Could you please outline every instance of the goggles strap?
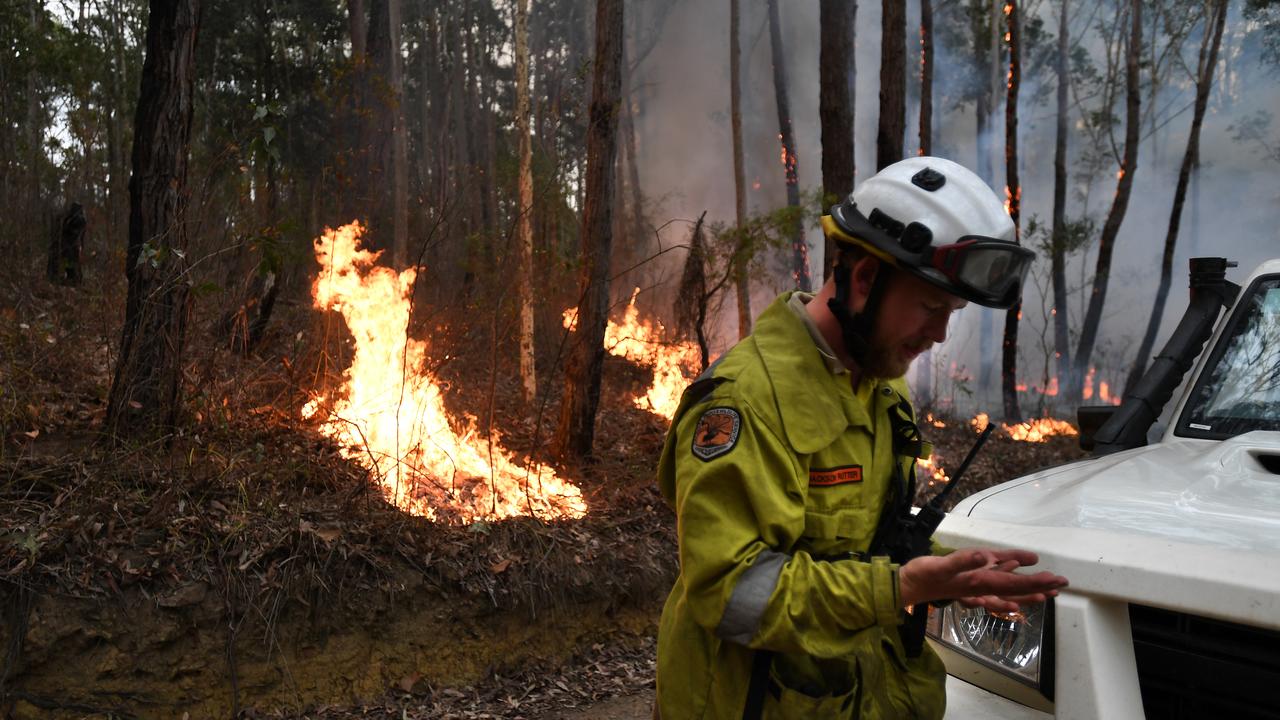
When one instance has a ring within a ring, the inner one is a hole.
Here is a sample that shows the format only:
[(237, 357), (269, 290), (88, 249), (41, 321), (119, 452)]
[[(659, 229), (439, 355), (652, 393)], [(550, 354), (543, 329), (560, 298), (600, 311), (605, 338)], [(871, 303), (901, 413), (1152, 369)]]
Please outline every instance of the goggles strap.
[(888, 263), (880, 262), (878, 269), (863, 310), (856, 314), (850, 311), (848, 304), (851, 289), (852, 265), (846, 264), (843, 249), (833, 274), (836, 289), (835, 296), (828, 301), (828, 307), (839, 322), (846, 351), (859, 366), (864, 366), (869, 352), (871, 339), (874, 333), (874, 321), (892, 269)]

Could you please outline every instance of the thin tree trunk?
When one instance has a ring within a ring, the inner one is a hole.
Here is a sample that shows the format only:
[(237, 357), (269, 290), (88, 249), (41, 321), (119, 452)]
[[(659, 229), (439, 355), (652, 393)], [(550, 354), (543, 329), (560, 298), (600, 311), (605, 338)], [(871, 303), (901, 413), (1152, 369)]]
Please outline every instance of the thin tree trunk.
[[(978, 86), (975, 99), (975, 171), (989, 186), (994, 182), (989, 149), (989, 127), (991, 99), (989, 85), (982, 81)], [(971, 8), (975, 55), (974, 62), (976, 67), (985, 68), (990, 56), (980, 39), (981, 32), (985, 29), (985, 25), (978, 22), (979, 15), (976, 8), (981, 6), (985, 0), (975, 0), (975, 7)]]
[(627, 186), (630, 191), (629, 203), (630, 207), (630, 231), (623, 236), (628, 239), (633, 252), (644, 256), (648, 254), (645, 248), (650, 247), (643, 207), (643, 197), (638, 164), (638, 143), (636, 122), (639, 114), (639, 99), (635, 96), (632, 77), (633, 69), (624, 54), (623, 65), (623, 96), (624, 110), (619, 119), (620, 129), (623, 134), (623, 151), (627, 173)]
[(366, 43), (368, 31), (365, 4), (365, 0), (347, 0), (348, 22), (352, 48), (352, 61), (358, 64), (364, 62), (366, 55)]
[[(921, 16), (921, 72), (919, 130), (919, 155), (924, 156), (932, 156), (933, 69), (934, 57), (932, 0), (920, 0)], [(916, 364), (919, 373), (914, 395), (921, 406), (927, 407), (933, 404), (932, 390), (933, 384), (933, 366), (932, 347), (923, 353)]]
[(407, 124), (404, 103), (404, 78), (401, 48), (402, 21), (401, 14), (401, 0), (387, 0), (389, 61), (389, 83), (392, 91), (391, 108), (393, 128), (392, 132), (393, 196), (393, 228), (392, 261), (397, 270), (408, 266), (408, 157)]
[(739, 340), (751, 333), (752, 320), (745, 238), (740, 234), (747, 221), (746, 187), (741, 104), (740, 0), (730, 0), (730, 66), (732, 147), (734, 167), (736, 223), (740, 231), (738, 245), (733, 257)]
[(533, 280), (533, 240), (532, 229), (533, 189), (530, 119), (528, 24), (529, 0), (516, 0), (514, 26), (515, 46), (516, 102), (515, 116), (518, 145), (518, 187), (519, 201), (517, 221), (518, 273), (517, 281), (520, 318), (519, 356), (522, 397), (527, 406), (532, 406), (537, 390), (535, 362)]
[[(994, 146), (995, 116), (999, 105), (1001, 66), (1000, 42), (1002, 19), (1000, 12), (1002, 0), (977, 0), (976, 17), (986, 16), (986, 22), (977, 27), (987, 33), (985, 53), (979, 50), (979, 66), (988, 74), (980, 92), (977, 111), (979, 116), (977, 144), (978, 162), (977, 172), (989, 185), (995, 188)], [(989, 309), (983, 309), (980, 314), (978, 387), (984, 401), (989, 398), (996, 361), (994, 318), (996, 313)], [(983, 47), (975, 32), (975, 48)]]
[(436, 188), (439, 175), (436, 157), (441, 153), (441, 144), (432, 133), (439, 133), (443, 123), (441, 114), (435, 109), (447, 91), (440, 79), (440, 27), (434, 10), (428, 10), (421, 24), (423, 33), (419, 52), (421, 59), (420, 81), (422, 89), (420, 115), (421, 140), (418, 146), (421, 187), (420, 191), (428, 203), (442, 208), (444, 204)]
[(905, 74), (906, 52), (905, 47), (906, 25), (906, 4), (900, 0), (882, 0), (882, 33), (879, 101), (880, 100), (877, 140), (877, 171), (903, 158), (903, 144), (905, 128)]
[(1206, 18), (1204, 38), (1200, 49), (1196, 85), (1196, 95), (1192, 123), (1175, 190), (1162, 258), (1161, 275), (1152, 312), (1131, 372), (1126, 383), (1125, 394), (1129, 394), (1145, 371), (1147, 358), (1154, 344), (1171, 285), (1174, 255), (1192, 169), (1198, 157), (1201, 131), (1209, 97), (1225, 24), (1229, 0), (1216, 0)]
[[(851, 0), (821, 0), (819, 22), (823, 29), (820, 40), (819, 63), (820, 84), (819, 113), (821, 132), (823, 197), (822, 206), (825, 214), (833, 203), (843, 201), (853, 190), (854, 172), (853, 98), (850, 94), (848, 76), (853, 56), (852, 33), (856, 3)], [(824, 277), (828, 276), (835, 256), (835, 246), (828, 240), (823, 263)]]
[(121, 345), (108, 402), (106, 426), (114, 437), (139, 436), (167, 430), (176, 425), (180, 401), (183, 350), (190, 298), (187, 285), (186, 232), (182, 219), (188, 162), (188, 147), (193, 106), (194, 54), (201, 13), (201, 0), (151, 0), (146, 40), (146, 52), (136, 115), (130, 185), (130, 218), (126, 265), (128, 291)]
[[(1015, 240), (1020, 236), (1020, 201), (1021, 192), (1018, 170), (1018, 95), (1021, 77), (1020, 16), (1017, 0), (1007, 0), (1005, 7), (1008, 32), (1009, 62), (1006, 107), (1006, 193), (1009, 213), (1015, 227)], [(1004, 412), (1008, 422), (1021, 422), (1022, 418), (1017, 395), (1017, 359), (1018, 329), (1022, 305), (1020, 297), (1006, 312), (1002, 351), (1002, 367), (1001, 372)]]
[(1073, 368), (1070, 398), (1074, 400), (1081, 397), (1083, 381), (1091, 359), (1105, 302), (1115, 241), (1127, 210), (1136, 171), (1141, 119), (1139, 62), (1142, 50), (1142, 0), (1131, 0), (1131, 31), (1126, 56), (1126, 130), (1123, 154), (1115, 196), (1100, 235), (1099, 248), (1091, 294), (1083, 322)]
[(108, 237), (118, 237), (126, 232), (124, 221), (128, 214), (127, 167), (125, 156), (126, 138), (126, 118), (125, 109), (129, 103), (125, 86), (127, 71), (124, 37), (126, 30), (119, 0), (111, 4), (111, 43), (114, 68), (110, 74), (111, 114), (108, 124), (108, 163), (110, 178), (108, 185)]
[(577, 325), (566, 369), (566, 381), (556, 442), (561, 458), (590, 456), (593, 447), (595, 417), (599, 401), (604, 349), (603, 345), (608, 316), (609, 280), (617, 125), (619, 108), (623, 33), (623, 0), (597, 0), (595, 62), (588, 128), (586, 181), (581, 238), (583, 248), (580, 301), (577, 310)]
[(1054, 167), (1054, 203), (1052, 213), (1051, 267), (1053, 301), (1053, 311), (1057, 385), (1060, 393), (1065, 386), (1070, 367), (1069, 314), (1065, 273), (1066, 237), (1067, 148), (1068, 138), (1068, 92), (1069, 26), (1068, 12), (1069, 0), (1062, 0), (1059, 21), (1059, 32), (1056, 63), (1057, 85), (1057, 110)]
[(921, 18), (921, 74), (919, 127), (919, 154), (923, 156), (932, 156), (933, 76), (934, 52), (933, 39), (933, 13), (931, 0), (920, 0)]
[[(798, 209), (800, 205), (798, 175), (798, 157), (796, 153), (788, 96), (785, 65), (785, 57), (781, 37), (781, 26), (777, 0), (768, 0), (769, 26), (774, 84), (779, 124), (779, 135), (781, 146), (781, 159), (784, 169), (788, 208)], [(797, 289), (807, 292), (812, 289), (808, 258), (808, 250), (802, 223), (798, 217), (793, 224), (791, 235), (793, 262), (793, 279)]]

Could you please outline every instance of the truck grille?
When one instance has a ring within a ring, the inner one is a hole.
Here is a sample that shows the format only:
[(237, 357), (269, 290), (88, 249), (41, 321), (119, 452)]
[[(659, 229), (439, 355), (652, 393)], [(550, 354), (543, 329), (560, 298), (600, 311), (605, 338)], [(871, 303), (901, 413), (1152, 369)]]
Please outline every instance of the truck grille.
[(1129, 605), (1130, 616), (1138, 676), (1147, 719), (1226, 717), (1237, 719), (1280, 719), (1280, 633), (1151, 607)]

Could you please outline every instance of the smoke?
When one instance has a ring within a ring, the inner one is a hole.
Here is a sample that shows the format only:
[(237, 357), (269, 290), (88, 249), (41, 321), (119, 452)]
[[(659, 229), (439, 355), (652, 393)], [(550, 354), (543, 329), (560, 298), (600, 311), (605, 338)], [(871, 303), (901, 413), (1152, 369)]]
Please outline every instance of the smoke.
[[(686, 241), (691, 223), (705, 209), (709, 221), (734, 222), (734, 196), (729, 109), (728, 1), (691, 0), (675, 5), (658, 46), (638, 71), (641, 182), (649, 197), (662, 197), (657, 220), (678, 219), (664, 230), (663, 246)], [(1157, 344), (1162, 345), (1186, 306), (1186, 260), (1194, 255), (1223, 255), (1241, 264), (1231, 277), (1239, 281), (1262, 259), (1280, 254), (1275, 225), (1280, 196), (1275, 180), (1280, 165), (1253, 144), (1233, 140), (1232, 124), (1277, 106), (1277, 77), (1247, 49), (1248, 29), (1237, 11), (1229, 19), (1210, 106), (1201, 137), (1201, 168), (1184, 210), (1171, 291)], [(1094, 365), (1118, 394), (1153, 305), (1175, 182), (1190, 126), (1194, 85), (1184, 72), (1172, 71), (1159, 89), (1159, 130), (1144, 124), (1133, 193), (1116, 245), (1111, 279)], [(786, 204), (764, 3), (742, 1), (743, 124), (749, 211), (766, 211)], [(816, 3), (781, 3), (784, 42), (801, 187), (807, 190), (821, 186), (818, 111), (818, 12)], [(1056, 80), (1050, 64), (1031, 72), (1029, 52), (1025, 57), (1019, 111), (1023, 230), (1033, 216), (1048, 225), (1052, 215)], [(994, 375), (989, 395), (978, 391), (981, 312), (995, 312), (993, 332), (1000, 335), (1004, 314), (971, 305), (952, 320), (951, 339), (935, 353), (939, 388), (965, 410), (998, 407), (999, 377)], [(960, 104), (962, 73), (945, 71), (972, 63), (971, 55), (936, 42), (934, 152), (976, 169), (978, 148), (973, 102)], [(855, 151), (858, 179), (873, 173), (879, 87), (879, 3), (863, 2), (858, 5)], [(1048, 258), (1040, 258), (1032, 272), (1044, 288), (1043, 299), (1034, 281), (1028, 283), (1020, 332), (1019, 382), (1038, 386), (1054, 333), (1044, 322), (1049, 315)], [(1078, 159), (1087, 149), (1076, 111), (1071, 114), (1069, 217), (1092, 216), (1100, 228), (1116, 188), (1115, 166), (1091, 178), (1082, 176)], [(1077, 331), (1086, 305), (1097, 251), (1093, 248), (1070, 257), (1066, 276), (1073, 290), (1066, 311)], [(1004, 197), (1004, 116), (1002, 95), (988, 129), (994, 189)], [(712, 343), (713, 355), (723, 352), (737, 337), (732, 299), (725, 303)], [(791, 279), (780, 273), (755, 283), (752, 311), (758, 313)], [(910, 155), (917, 147), (917, 99), (909, 105), (905, 150)], [(812, 275), (821, 277), (821, 233), (808, 229)], [(1102, 53), (1096, 32), (1072, 28), (1080, 43), (1098, 59)], [(918, 53), (917, 5), (912, 4), (907, 53)], [(1041, 5), (1043, 30), (1057, 34), (1055, 5)], [(1183, 55), (1194, 69), (1199, 33), (1184, 45)], [(680, 258), (666, 274), (673, 291)], [(918, 79), (908, 79), (909, 95), (918, 95)], [(1151, 95), (1144, 87), (1144, 111)], [(1029, 399), (1023, 412), (1037, 409)], [(998, 336), (990, 346), (999, 354)]]

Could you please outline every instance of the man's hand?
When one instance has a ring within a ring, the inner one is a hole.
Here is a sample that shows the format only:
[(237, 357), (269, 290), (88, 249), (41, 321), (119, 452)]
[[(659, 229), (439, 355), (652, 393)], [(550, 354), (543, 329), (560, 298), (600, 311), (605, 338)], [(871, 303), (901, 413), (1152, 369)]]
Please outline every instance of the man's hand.
[(970, 548), (956, 551), (946, 556), (922, 556), (913, 559), (899, 568), (900, 599), (904, 606), (910, 607), (920, 603), (954, 598), (966, 606), (980, 607), (997, 612), (1017, 612), (1021, 604), (1039, 602), (1057, 595), (1058, 590), (1068, 585), (1066, 578), (1047, 572), (1025, 575), (1014, 573), (1015, 569), (1036, 564), (1039, 560), (1035, 553), (1023, 550), (981, 549)]

